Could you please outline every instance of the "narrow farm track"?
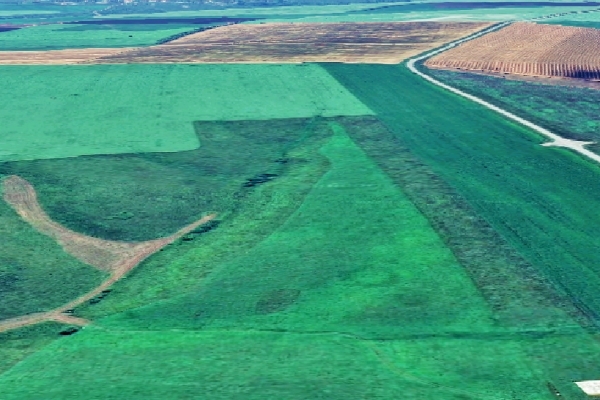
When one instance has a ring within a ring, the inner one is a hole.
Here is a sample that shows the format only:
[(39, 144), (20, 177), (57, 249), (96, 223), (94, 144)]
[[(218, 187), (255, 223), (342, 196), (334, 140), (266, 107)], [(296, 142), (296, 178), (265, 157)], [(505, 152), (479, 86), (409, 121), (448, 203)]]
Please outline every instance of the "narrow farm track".
[(594, 142), (587, 142), (571, 140), (560, 136), (542, 127), (477, 97), (451, 86), (441, 82), (430, 76), (420, 71), (415, 67), (415, 63), (424, 60), (442, 52), (450, 49), (461, 43), (471, 40), (502, 28), (510, 24), (512, 22), (505, 22), (493, 27), (485, 29), (475, 34), (452, 42), (436, 50), (409, 60), (406, 64), (407, 68), (413, 73), (433, 84), (481, 105), (504, 116), (509, 119), (529, 128), (538, 133), (552, 140), (542, 146), (555, 147), (561, 147), (570, 149), (596, 162), (600, 163), (600, 156), (585, 148), (585, 146)]
[(43, 210), (39, 204), (33, 186), (23, 179), (17, 176), (11, 176), (3, 181), (4, 200), (13, 207), (18, 214), (38, 231), (53, 238), (62, 246), (65, 251), (82, 261), (99, 269), (109, 272), (110, 276), (97, 287), (77, 298), (53, 310), (46, 312), (30, 314), (0, 321), (0, 332), (11, 330), (48, 321), (53, 321), (76, 325), (85, 325), (90, 322), (64, 313), (100, 295), (111, 286), (148, 257), (203, 224), (215, 218), (217, 214), (210, 214), (186, 226), (175, 233), (167, 237), (139, 243), (129, 243), (103, 240), (83, 235), (72, 231), (53, 221)]

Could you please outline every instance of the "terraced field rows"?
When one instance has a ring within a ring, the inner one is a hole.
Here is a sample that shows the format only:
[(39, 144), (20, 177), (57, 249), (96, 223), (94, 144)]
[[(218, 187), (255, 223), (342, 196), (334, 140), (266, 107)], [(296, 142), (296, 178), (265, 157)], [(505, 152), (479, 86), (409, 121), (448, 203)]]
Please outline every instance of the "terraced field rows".
[(479, 70), (477, 71), (536, 76), (600, 79), (600, 30), (596, 29), (527, 23), (515, 23), (501, 30), (464, 43), (457, 47), (432, 58), (425, 63), (428, 67), (448, 69)]

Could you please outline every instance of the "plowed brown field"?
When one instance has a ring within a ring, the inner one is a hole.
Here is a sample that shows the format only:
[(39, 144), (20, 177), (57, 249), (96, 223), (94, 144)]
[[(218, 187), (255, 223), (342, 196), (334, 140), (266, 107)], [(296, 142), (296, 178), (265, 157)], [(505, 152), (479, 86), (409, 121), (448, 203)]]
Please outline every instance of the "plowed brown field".
[(378, 63), (398, 63), (409, 57), (480, 30), (490, 24), (484, 23), (391, 22), (393, 23), (280, 23), (245, 25), (238, 24), (210, 30), (187, 36), (164, 45), (142, 48), (100, 58), (93, 63), (114, 63), (118, 62), (137, 63), (252, 63), (317, 62)]
[(483, 72), (525, 75), (531, 76), (600, 79), (600, 30), (591, 28), (569, 27), (554, 25), (546, 25), (522, 22), (513, 24), (498, 31), (464, 43), (430, 59), (425, 63), (428, 67), (450, 69), (470, 70)]
[(0, 52), (0, 64), (91, 64), (102, 63), (111, 64), (134, 63), (290, 63), (313, 62), (382, 63), (398, 63), (407, 58), (478, 31), (490, 25), (490, 23), (393, 22), (370, 23), (276, 23), (245, 25), (241, 24), (225, 26), (190, 35), (162, 45), (140, 48), (62, 50), (49, 52)]

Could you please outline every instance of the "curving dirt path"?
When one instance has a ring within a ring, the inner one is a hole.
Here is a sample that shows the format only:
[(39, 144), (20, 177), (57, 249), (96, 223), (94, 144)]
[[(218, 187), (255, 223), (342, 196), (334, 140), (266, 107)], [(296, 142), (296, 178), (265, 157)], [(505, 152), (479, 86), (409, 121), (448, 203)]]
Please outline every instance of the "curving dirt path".
[(184, 227), (172, 235), (167, 237), (149, 241), (133, 243), (103, 240), (77, 233), (68, 229), (54, 221), (46, 214), (39, 204), (35, 190), (29, 182), (17, 176), (10, 176), (3, 181), (4, 200), (13, 207), (18, 214), (38, 231), (51, 237), (59, 243), (67, 253), (82, 261), (99, 269), (110, 273), (109, 277), (97, 287), (77, 298), (51, 311), (31, 314), (0, 321), (0, 332), (6, 331), (47, 321), (53, 321), (85, 326), (90, 321), (65, 314), (64, 313), (101, 294), (136, 266), (151, 255), (203, 224), (215, 218), (217, 214), (210, 214)]
[(498, 25), (483, 30), (473, 35), (452, 42), (441, 48), (412, 59), (407, 62), (406, 66), (410, 71), (433, 84), (472, 101), (479, 104), (529, 128), (552, 140), (542, 145), (568, 148), (590, 159), (600, 163), (600, 156), (583, 147), (594, 142), (582, 142), (564, 138), (546, 129), (479, 98), (439, 81), (432, 77), (420, 71), (415, 67), (415, 63), (433, 56), (454, 47), (459, 44), (481, 36), (509, 25), (512, 22), (505, 22)]

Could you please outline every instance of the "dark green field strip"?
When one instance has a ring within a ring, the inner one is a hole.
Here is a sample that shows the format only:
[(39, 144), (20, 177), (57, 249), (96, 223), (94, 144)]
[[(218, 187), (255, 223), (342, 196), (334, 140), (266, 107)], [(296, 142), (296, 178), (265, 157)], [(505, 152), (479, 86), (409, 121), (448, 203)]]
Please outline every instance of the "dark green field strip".
[(438, 334), (442, 332), (485, 332), (495, 329), (492, 311), (461, 267), (426, 219), (386, 174), (356, 146), (346, 134), (344, 125), (331, 121), (334, 137), (320, 150), (330, 160), (331, 168), (314, 186), (294, 213), (251, 249), (223, 262), (192, 291), (184, 295), (102, 319), (96, 323), (120, 329), (268, 329), (288, 331), (329, 332), (346, 332), (372, 338), (392, 338), (415, 334)]
[(499, 325), (523, 328), (538, 326), (551, 326), (575, 324), (569, 315), (584, 324), (586, 318), (573, 306), (569, 298), (557, 292), (549, 281), (517, 252), (451, 187), (417, 158), (376, 117), (350, 118), (341, 118), (350, 136), (405, 193), (429, 220), (470, 276), (494, 311), (494, 317)]
[(405, 147), (447, 182), (497, 231), (534, 266), (570, 295), (572, 302), (597, 322), (600, 315), (600, 298), (597, 294), (600, 283), (600, 237), (596, 234), (599, 223), (600, 185), (598, 167), (566, 151), (538, 146), (543, 141), (525, 129), (503, 120), (500, 116), (424, 82), (401, 66), (361, 65), (340, 65), (332, 64), (325, 67), (379, 116)]
[[(594, 89), (510, 80), (498, 77), (430, 69), (428, 73), (440, 80), (499, 106), (548, 129), (561, 136), (575, 140), (592, 141), (600, 141), (600, 91)], [(598, 151), (598, 146), (589, 146), (593, 150)]]
[(0, 198), (0, 236), (1, 240), (0, 263), (0, 320), (40, 311), (45, 311), (61, 305), (87, 292), (100, 283), (106, 275), (98, 270), (79, 261), (62, 250), (61, 246), (52, 239), (36, 231), (15, 212), (4, 200)]

